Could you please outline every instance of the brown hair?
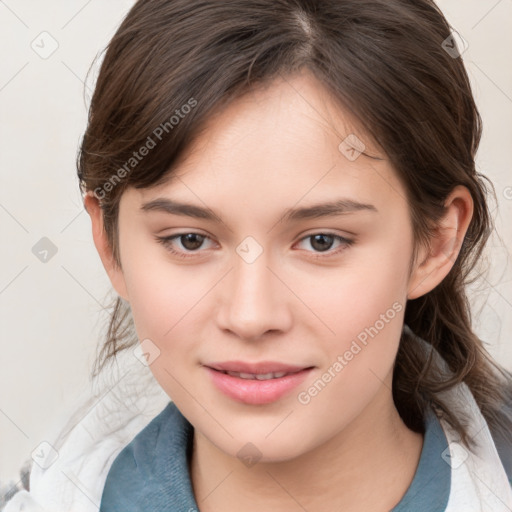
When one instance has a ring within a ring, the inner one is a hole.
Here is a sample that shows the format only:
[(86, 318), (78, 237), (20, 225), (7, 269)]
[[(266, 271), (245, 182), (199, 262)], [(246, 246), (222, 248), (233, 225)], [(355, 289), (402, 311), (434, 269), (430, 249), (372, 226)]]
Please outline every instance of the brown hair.
[[(118, 265), (117, 222), (119, 199), (126, 187), (146, 188), (164, 181), (202, 129), (204, 122), (224, 105), (252, 89), (307, 68), (361, 124), (371, 138), (384, 149), (407, 191), (416, 242), (427, 241), (443, 211), (443, 202), (456, 185), (468, 187), (474, 202), (474, 215), (451, 272), (434, 290), (406, 304), (405, 321), (412, 332), (437, 349), (448, 365), (451, 375), (447, 374), (417, 350), (404, 329), (394, 367), (393, 396), (398, 410), (409, 429), (423, 432), (423, 412), (428, 403), (437, 408), (460, 435), (467, 447), (473, 442), (468, 436), (464, 419), (449, 409), (439, 393), (465, 381), (491, 428), (506, 436), (512, 424), (501, 408), (509, 391), (512, 375), (493, 361), (472, 329), (469, 303), (464, 289), (493, 227), (487, 204), (487, 181), (476, 171), (474, 159), (481, 135), (481, 122), (461, 57), (447, 51), (444, 43), (451, 34), (450, 26), (431, 0), (146, 0), (135, 3), (108, 46), (91, 103), (88, 124), (78, 158), (78, 174), (83, 191), (95, 191), (103, 210), (105, 230)], [(96, 360), (94, 376), (120, 351), (136, 344), (129, 306), (118, 297), (112, 311), (107, 337)], [(135, 159), (134, 152), (145, 145), (149, 150), (142, 160)]]

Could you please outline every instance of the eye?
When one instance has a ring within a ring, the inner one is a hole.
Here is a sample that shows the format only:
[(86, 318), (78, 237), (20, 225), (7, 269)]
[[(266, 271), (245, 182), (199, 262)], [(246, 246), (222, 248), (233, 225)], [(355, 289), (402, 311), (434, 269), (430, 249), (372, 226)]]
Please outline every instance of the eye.
[[(170, 236), (162, 237), (157, 236), (156, 239), (160, 243), (171, 253), (181, 258), (186, 258), (195, 256), (195, 253), (199, 252), (198, 250), (203, 244), (205, 240), (210, 240), (210, 238), (202, 234), (194, 232), (187, 233), (181, 233)], [(175, 249), (176, 240), (180, 242), (181, 248)]]
[[(353, 244), (354, 241), (338, 235), (329, 233), (316, 233), (307, 236), (301, 239), (300, 244), (308, 240), (315, 253), (314, 257), (330, 257), (338, 254), (348, 247)], [(330, 251), (335, 241), (338, 241), (338, 247), (335, 251)], [(317, 254), (329, 252), (327, 255)]]
[[(170, 253), (180, 258), (187, 258), (197, 256), (201, 251), (197, 250), (203, 246), (206, 240), (211, 240), (208, 236), (195, 232), (190, 232), (186, 233), (179, 233), (174, 235), (163, 237), (156, 236), (157, 241), (163, 245)], [(302, 238), (299, 243), (303, 243), (309, 240), (310, 245), (315, 251), (307, 251), (315, 253), (312, 257), (317, 258), (324, 258), (336, 255), (352, 245), (354, 241), (338, 235), (329, 233), (315, 233)], [(331, 249), (336, 240), (338, 243), (338, 248), (332, 251)], [(181, 247), (176, 248), (177, 241)], [(327, 253), (325, 256), (321, 253)]]

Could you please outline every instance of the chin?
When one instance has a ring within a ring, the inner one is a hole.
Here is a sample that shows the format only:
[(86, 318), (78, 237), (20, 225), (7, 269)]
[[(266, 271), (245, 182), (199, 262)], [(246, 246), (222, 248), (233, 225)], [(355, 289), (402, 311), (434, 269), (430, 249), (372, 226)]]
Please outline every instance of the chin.
[(226, 445), (217, 446), (223, 451), (232, 457), (237, 458), (248, 467), (258, 463), (272, 464), (292, 461), (309, 450), (306, 447), (299, 443), (299, 439), (284, 435), (280, 436), (275, 436), (274, 440), (265, 439), (267, 432), (252, 436), (247, 436), (247, 434), (237, 437)]

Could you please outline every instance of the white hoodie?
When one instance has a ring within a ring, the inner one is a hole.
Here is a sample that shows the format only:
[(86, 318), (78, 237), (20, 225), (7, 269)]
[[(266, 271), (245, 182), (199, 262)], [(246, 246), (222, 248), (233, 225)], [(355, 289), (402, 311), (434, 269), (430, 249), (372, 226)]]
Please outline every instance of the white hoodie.
[[(30, 476), (30, 492), (24, 490), (17, 493), (7, 504), (3, 512), (98, 512), (107, 475), (114, 460), (122, 449), (169, 403), (169, 398), (155, 380), (149, 370), (130, 351), (118, 356), (122, 368), (114, 386), (110, 383), (100, 385), (101, 390), (84, 403), (70, 421), (71, 431), (66, 433), (68, 427), (52, 439), (56, 440), (43, 448), (41, 460), (33, 463)], [(467, 385), (463, 383), (442, 394), (452, 411), (471, 412), (470, 434), (479, 445), (475, 453), (469, 451), (460, 443), (458, 434), (441, 418), (440, 422), (448, 441), (451, 472), (451, 485), (448, 504), (444, 512), (510, 512), (512, 508), (512, 489), (487, 424)], [(431, 346), (417, 337), (413, 337), (425, 351)], [(433, 357), (440, 358), (439, 354), (435, 352)]]

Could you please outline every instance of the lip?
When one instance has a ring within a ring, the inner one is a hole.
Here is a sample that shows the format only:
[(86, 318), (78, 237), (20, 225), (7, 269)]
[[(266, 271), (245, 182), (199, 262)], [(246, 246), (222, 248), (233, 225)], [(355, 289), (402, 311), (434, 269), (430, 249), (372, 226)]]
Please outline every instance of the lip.
[[(223, 364), (226, 368), (216, 369), (209, 366), (204, 366), (217, 389), (227, 396), (236, 401), (250, 405), (262, 405), (274, 402), (285, 396), (304, 381), (313, 369), (313, 367), (299, 367), (273, 363), (273, 365), (266, 363), (262, 363), (254, 365), (248, 364), (239, 365), (240, 362), (230, 362), (229, 367), (238, 369), (227, 369), (227, 362)], [(260, 380), (244, 379), (221, 372), (223, 371), (234, 371), (244, 373), (262, 374), (266, 373), (284, 371), (292, 373), (279, 378), (264, 380)], [(269, 368), (276, 368), (270, 371)], [(248, 371), (249, 367), (252, 371)]]
[(292, 373), (300, 371), (308, 367), (305, 366), (299, 366), (289, 365), (278, 362), (266, 361), (255, 363), (250, 363), (242, 361), (226, 361), (228, 362), (210, 363), (204, 366), (221, 371), (231, 371), (240, 373), (261, 374), (281, 372)]

